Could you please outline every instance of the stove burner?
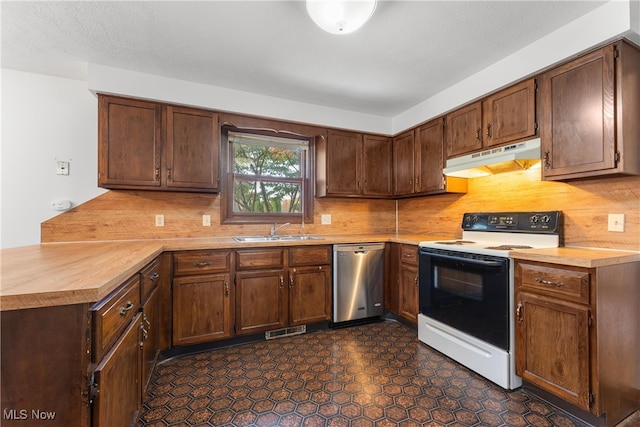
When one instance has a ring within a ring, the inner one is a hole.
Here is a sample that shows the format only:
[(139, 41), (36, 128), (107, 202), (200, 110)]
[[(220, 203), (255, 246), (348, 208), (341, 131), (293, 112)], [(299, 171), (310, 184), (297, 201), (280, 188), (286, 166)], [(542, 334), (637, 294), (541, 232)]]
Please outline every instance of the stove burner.
[(529, 249), (533, 248), (531, 246), (523, 245), (502, 245), (498, 246), (487, 247), (484, 249), (500, 250), (504, 250), (523, 249)]
[(451, 245), (460, 245), (469, 244), (473, 244), (476, 242), (464, 240), (457, 240), (455, 241), (449, 241), (435, 242), (436, 244)]

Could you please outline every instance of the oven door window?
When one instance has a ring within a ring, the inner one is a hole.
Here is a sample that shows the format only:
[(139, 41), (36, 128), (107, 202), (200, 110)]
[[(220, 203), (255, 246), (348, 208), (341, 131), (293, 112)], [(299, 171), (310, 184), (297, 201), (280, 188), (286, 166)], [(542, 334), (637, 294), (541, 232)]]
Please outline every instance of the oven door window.
[(420, 310), (422, 314), (505, 350), (509, 348), (509, 263), (507, 258), (490, 257), (485, 260), (445, 257), (429, 254), (420, 254)]

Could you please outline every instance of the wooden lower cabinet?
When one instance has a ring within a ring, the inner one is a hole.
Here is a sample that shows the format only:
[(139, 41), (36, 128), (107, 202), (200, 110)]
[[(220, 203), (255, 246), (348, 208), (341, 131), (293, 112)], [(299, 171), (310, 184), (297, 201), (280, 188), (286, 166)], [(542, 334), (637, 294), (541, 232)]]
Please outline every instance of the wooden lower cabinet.
[(141, 332), (142, 357), (141, 376), (141, 395), (143, 399), (149, 383), (153, 369), (155, 365), (160, 347), (160, 293), (159, 289), (154, 289), (149, 297), (142, 307)]
[(89, 334), (88, 303), (61, 306), (2, 311), (0, 321), (2, 344), (0, 348), (0, 369), (2, 417), (0, 424), (4, 427), (24, 426), (60, 427), (75, 426), (90, 427), (90, 414), (89, 397), (87, 391), (89, 379), (88, 367), (90, 356), (90, 343), (86, 338)]
[(569, 409), (576, 408), (600, 419), (597, 424), (613, 426), (640, 408), (640, 323), (638, 281), (640, 266), (638, 262), (590, 268), (538, 262), (515, 260), (516, 344), (516, 373), (522, 377), (525, 389), (531, 385), (570, 404)]
[(141, 402), (140, 391), (140, 335), (142, 316), (139, 312), (135, 317), (133, 321), (119, 340), (96, 368), (94, 372), (92, 391), (94, 397), (93, 406), (93, 427), (129, 426), (134, 425)]
[(400, 254), (399, 287), (400, 294), (399, 299), (399, 315), (412, 323), (417, 324), (417, 317), (419, 304), (418, 299), (418, 261), (417, 254), (418, 250), (417, 246), (403, 244), (400, 248)]
[(241, 335), (270, 331), (287, 327), (317, 323), (330, 320), (332, 295), (331, 247), (327, 245), (302, 247), (237, 250), (235, 283), (236, 287), (236, 334)]
[(236, 287), (236, 332), (239, 336), (287, 327), (287, 314), (288, 292), (285, 285), (285, 270), (280, 269), (237, 272), (235, 277)]
[(231, 286), (230, 266), (231, 252), (227, 250), (221, 251), (188, 251), (175, 253), (173, 257), (174, 268), (173, 291), (173, 346), (200, 343), (233, 337), (232, 307), (233, 293)]
[(385, 304), (386, 310), (398, 315), (413, 324), (417, 325), (417, 316), (419, 307), (418, 288), (418, 247), (415, 245), (392, 243), (387, 246), (388, 256), (387, 261), (389, 273), (386, 280), (385, 299)]
[(331, 282), (332, 278), (330, 266), (321, 265), (319, 266), (293, 267), (289, 269), (289, 326), (295, 326), (316, 323), (330, 320), (331, 310)]
[(518, 296), (518, 309), (521, 314), (517, 321), (524, 325), (532, 325), (532, 327), (522, 327), (518, 336), (518, 348), (522, 349), (519, 355), (520, 364), (518, 374), (532, 383), (583, 409), (588, 410), (590, 402), (589, 348), (590, 340), (590, 311), (588, 307), (523, 292)]

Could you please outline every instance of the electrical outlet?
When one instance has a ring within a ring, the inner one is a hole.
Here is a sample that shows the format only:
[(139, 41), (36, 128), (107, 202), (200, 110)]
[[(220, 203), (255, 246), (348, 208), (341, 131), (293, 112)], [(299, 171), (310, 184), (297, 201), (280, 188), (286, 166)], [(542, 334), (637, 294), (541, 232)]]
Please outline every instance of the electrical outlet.
[(164, 225), (164, 215), (163, 215), (160, 214), (155, 216), (155, 225), (158, 227), (163, 227)]
[(205, 226), (211, 226), (211, 216), (209, 215), (203, 215), (202, 218), (202, 225)]
[(321, 224), (326, 225), (330, 225), (331, 223), (331, 214), (322, 214), (321, 217)]
[(624, 214), (608, 214), (608, 231), (617, 232), (624, 232)]

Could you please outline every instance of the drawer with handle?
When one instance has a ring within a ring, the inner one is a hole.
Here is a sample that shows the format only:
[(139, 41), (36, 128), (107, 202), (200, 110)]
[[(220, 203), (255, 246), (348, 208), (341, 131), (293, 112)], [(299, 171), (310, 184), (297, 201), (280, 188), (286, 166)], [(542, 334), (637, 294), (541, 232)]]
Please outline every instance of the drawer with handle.
[(160, 263), (159, 259), (155, 259), (145, 267), (141, 271), (141, 300), (143, 303), (147, 301), (152, 292), (157, 286), (159, 282), (160, 274)]
[(559, 268), (553, 265), (532, 263), (516, 262), (515, 273), (516, 281), (520, 290), (524, 291), (528, 289), (537, 293), (543, 294), (581, 303), (589, 304), (589, 296), (591, 275), (589, 270), (585, 269), (566, 267)]
[(99, 362), (117, 340), (139, 310), (140, 302), (140, 274), (135, 274), (109, 296), (100, 301), (90, 308), (93, 323), (92, 362)]
[(413, 245), (407, 245), (403, 244), (401, 247), (401, 262), (404, 263), (418, 265), (418, 248)]
[(177, 252), (173, 254), (173, 262), (174, 276), (208, 273), (227, 272), (230, 268), (230, 263), (231, 251), (186, 251), (184, 252)]

